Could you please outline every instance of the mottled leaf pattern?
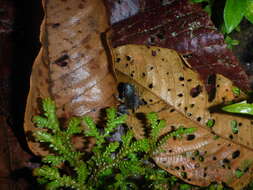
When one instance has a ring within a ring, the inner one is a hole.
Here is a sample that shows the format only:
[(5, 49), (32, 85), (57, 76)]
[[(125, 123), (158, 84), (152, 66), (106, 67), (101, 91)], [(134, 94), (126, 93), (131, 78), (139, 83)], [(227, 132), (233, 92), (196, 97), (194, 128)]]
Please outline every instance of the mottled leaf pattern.
[[(165, 1), (153, 0), (154, 7), (147, 5), (144, 10), (141, 8), (137, 14), (113, 25), (110, 37), (112, 40), (112, 45), (115, 47), (128, 44), (150, 45), (173, 49), (177, 51), (184, 56), (184, 59), (188, 61), (192, 68), (197, 71), (204, 82), (207, 90), (210, 92), (216, 87), (209, 79), (215, 74), (221, 74), (232, 80), (235, 84), (244, 90), (249, 90), (250, 88), (248, 76), (240, 65), (237, 59), (225, 44), (223, 35), (219, 32), (217, 30), (208, 15), (199, 5), (191, 3), (187, 0)], [(133, 0), (124, 0), (128, 2)], [(160, 2), (160, 6), (156, 5)], [(143, 0), (147, 2), (151, 1)], [(109, 11), (113, 12), (113, 9)]]
[[(211, 102), (208, 101), (208, 95), (198, 74), (187, 67), (179, 56), (175, 51), (158, 47), (137, 45), (126, 45), (112, 49), (114, 62), (114, 67), (117, 78), (119, 82), (128, 82), (134, 85), (137, 90), (140, 97), (147, 104), (140, 107), (128, 121), (129, 125), (132, 127), (136, 137), (140, 138), (145, 134), (145, 130), (141, 127), (143, 123), (140, 116), (151, 111), (158, 112), (161, 119), (165, 119), (167, 123), (167, 127), (163, 133), (173, 130), (179, 126), (190, 127), (199, 127), (195, 134), (186, 136), (182, 139), (169, 140), (164, 147), (165, 152), (159, 153), (153, 157), (159, 166), (188, 182), (194, 184), (204, 186), (214, 181), (226, 182), (230, 186), (239, 189), (247, 184), (250, 179), (252, 174), (251, 163), (253, 160), (253, 132), (252, 123), (250, 119), (239, 117), (217, 112), (217, 106), (228, 101), (238, 101), (246, 96), (242, 93), (236, 96), (233, 92), (234, 87), (231, 81), (221, 75), (217, 75), (216, 82), (217, 91), (215, 99)], [(231, 124), (234, 119), (238, 124), (238, 131), (235, 135)], [(239, 178), (236, 177), (236, 169), (244, 170), (244, 175)], [(248, 164), (245, 169), (243, 166), (246, 161)], [(214, 121), (210, 125), (210, 120)]]
[[(43, 1), (45, 15), (41, 29), (41, 38), (42, 48), (34, 64), (31, 79), (31, 85), (27, 103), (24, 128), (27, 133), (35, 130), (34, 126), (31, 120), (32, 117), (39, 114), (40, 99), (50, 97), (56, 102), (58, 117), (65, 118), (72, 116), (92, 115), (97, 118), (100, 112), (100, 109), (108, 106), (112, 106), (115, 102), (113, 95), (116, 88), (115, 80), (110, 72), (105, 51), (101, 39), (101, 33), (105, 31), (108, 27), (106, 11), (102, 1), (98, 0), (69, 0), (67, 1), (61, 0), (55, 1)], [(43, 149), (37, 144), (28, 139), (28, 143), (32, 151), (36, 154), (43, 154)]]

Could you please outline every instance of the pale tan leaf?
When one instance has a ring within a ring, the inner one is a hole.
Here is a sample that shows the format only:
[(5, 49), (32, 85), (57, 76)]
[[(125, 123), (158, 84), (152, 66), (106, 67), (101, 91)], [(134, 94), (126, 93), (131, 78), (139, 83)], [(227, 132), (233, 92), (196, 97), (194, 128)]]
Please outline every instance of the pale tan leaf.
[[(215, 99), (211, 102), (208, 101), (208, 96), (203, 83), (199, 78), (197, 73), (193, 71), (185, 65), (175, 51), (163, 48), (134, 45), (127, 45), (113, 49), (114, 69), (119, 82), (128, 82), (134, 85), (141, 99), (145, 100), (148, 104), (140, 107), (128, 122), (138, 138), (142, 137), (144, 133), (142, 121), (138, 119), (143, 113), (147, 113), (153, 111), (158, 112), (160, 117), (166, 120), (167, 124), (166, 132), (178, 127), (181, 125), (185, 127), (198, 127), (197, 132), (192, 136), (185, 137), (180, 140), (169, 140), (164, 147), (165, 152), (154, 156), (154, 159), (159, 166), (188, 182), (196, 185), (205, 186), (214, 181), (223, 182), (236, 189), (240, 189), (247, 184), (252, 177), (253, 146), (252, 125), (250, 119), (229, 115), (224, 113), (210, 112), (209, 108), (216, 106), (228, 101), (237, 100), (247, 97), (241, 92), (240, 96), (233, 94), (233, 87), (232, 82), (218, 74), (216, 80), (217, 90)], [(231, 124), (233, 120), (237, 121), (239, 132), (238, 134), (233, 134)], [(236, 170), (240, 169), (245, 170), (245, 162), (247, 170), (243, 176), (239, 178), (236, 177)], [(206, 124), (210, 119), (215, 119), (215, 124), (211, 129)], [(186, 180), (182, 175), (182, 171), (187, 173)], [(194, 156), (195, 151), (199, 151), (199, 156)], [(201, 91), (198, 93), (193, 93), (194, 90)], [(216, 139), (218, 135), (220, 138)]]
[[(98, 0), (67, 0), (47, 1), (43, 0), (45, 16), (41, 28), (41, 41), (42, 47), (33, 67), (30, 84), (30, 90), (27, 103), (24, 128), (27, 133), (36, 130), (31, 120), (33, 116), (39, 114), (39, 104), (38, 100), (42, 98), (51, 97), (56, 102), (57, 108), (57, 115), (61, 118), (67, 118), (71, 116), (80, 116), (88, 114), (93, 116), (97, 119), (101, 109), (115, 104), (114, 94), (116, 85), (113, 76), (110, 72), (106, 54), (101, 39), (101, 35), (108, 27), (106, 11), (102, 1)], [(28, 138), (28, 143), (31, 150), (38, 155), (45, 153), (38, 143), (34, 143), (31, 139)]]

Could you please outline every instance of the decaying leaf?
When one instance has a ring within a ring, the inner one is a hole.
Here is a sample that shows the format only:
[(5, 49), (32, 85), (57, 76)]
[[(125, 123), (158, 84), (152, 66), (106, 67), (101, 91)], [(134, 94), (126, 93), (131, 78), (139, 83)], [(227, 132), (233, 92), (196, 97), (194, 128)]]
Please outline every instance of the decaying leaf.
[[(38, 107), (40, 98), (52, 97), (56, 103), (57, 107), (57, 115), (62, 118), (73, 116), (79, 116), (87, 114), (98, 117), (100, 109), (108, 106), (112, 106), (115, 102), (113, 95), (116, 87), (114, 79), (112, 75), (109, 71), (107, 57), (101, 39), (101, 33), (105, 31), (108, 27), (106, 12), (105, 8), (101, 0), (66, 0), (49, 1), (43, 0), (45, 16), (41, 28), (41, 39), (42, 47), (33, 67), (30, 85), (30, 90), (27, 103), (24, 128), (27, 133), (36, 130), (31, 120), (33, 116), (39, 114), (39, 109)], [(36, 154), (44, 154), (43, 149), (39, 147), (39, 143), (35, 143), (28, 139), (28, 143), (31, 150)]]
[[(160, 167), (188, 182), (196, 185), (205, 186), (215, 181), (224, 182), (235, 189), (240, 189), (247, 184), (252, 177), (253, 172), (252, 168), (253, 156), (253, 124), (250, 119), (239, 117), (216, 111), (218, 105), (223, 104), (229, 101), (238, 101), (246, 97), (244, 93), (236, 94), (233, 91), (234, 87), (231, 81), (221, 75), (217, 75), (216, 80), (216, 97), (212, 102), (208, 101), (208, 94), (202, 81), (197, 73), (189, 68), (183, 62), (179, 55), (173, 50), (153, 46), (135, 45), (125, 45), (112, 49), (114, 63), (114, 67), (118, 82), (127, 82), (133, 84), (138, 92), (140, 99), (147, 104), (140, 107), (130, 118), (128, 123), (133, 129), (137, 138), (141, 138), (145, 132), (143, 128), (143, 114), (153, 111), (159, 113), (159, 117), (166, 120), (168, 126), (163, 133), (173, 130), (181, 126), (198, 128), (194, 134), (186, 136), (181, 139), (169, 140), (164, 146), (164, 151), (154, 155), (154, 159)], [(238, 171), (243, 174), (238, 176)]]
[[(140, 5), (137, 14), (122, 21), (117, 23), (112, 26), (112, 33), (110, 37), (112, 42), (113, 47), (129, 44), (150, 45), (173, 49), (179, 52), (200, 75), (201, 79), (203, 80), (207, 90), (210, 92), (215, 89), (215, 84), (210, 81), (215, 74), (221, 74), (233, 81), (235, 85), (239, 86), (244, 90), (249, 90), (250, 86), (248, 76), (240, 65), (237, 59), (227, 47), (222, 34), (218, 32), (207, 13), (201, 9), (199, 5), (190, 3), (188, 0), (179, 0), (175, 1), (171, 0), (165, 1), (154, 0), (154, 6), (146, 5), (142, 2), (151, 2), (146, 0), (139, 0)], [(116, 9), (110, 9), (113, 6), (109, 6), (109, 11), (113, 15), (117, 15)], [(133, 0), (125, 0), (121, 3), (131, 2)], [(129, 13), (129, 9), (125, 9), (125, 13)], [(117, 19), (121, 20), (122, 19), (119, 14)], [(160, 6), (156, 6), (159, 1)]]

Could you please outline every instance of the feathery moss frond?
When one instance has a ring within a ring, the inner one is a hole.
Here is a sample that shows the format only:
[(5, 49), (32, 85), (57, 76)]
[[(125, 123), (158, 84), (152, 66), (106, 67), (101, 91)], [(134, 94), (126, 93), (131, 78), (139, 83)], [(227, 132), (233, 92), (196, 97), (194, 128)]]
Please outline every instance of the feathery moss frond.
[[(38, 116), (34, 117), (34, 123), (40, 128), (45, 129), (34, 133), (35, 138), (40, 142), (47, 143), (53, 152), (42, 159), (43, 166), (34, 170), (34, 175), (38, 177), (39, 182), (46, 184), (46, 189), (54, 190), (63, 187), (74, 189), (86, 189), (90, 190), (95, 189), (136, 189), (144, 184), (136, 184), (134, 178), (139, 178), (146, 184), (148, 189), (161, 189), (175, 183), (175, 178), (164, 171), (156, 167), (153, 163), (151, 157), (152, 153), (160, 148), (163, 143), (169, 138), (173, 136), (177, 137), (194, 132), (194, 128), (180, 128), (160, 138), (160, 131), (166, 126), (164, 120), (159, 120), (157, 114), (151, 113), (146, 116), (151, 128), (151, 132), (147, 138), (136, 140), (132, 131), (129, 130), (121, 136), (121, 141), (108, 141), (108, 137), (116, 132), (118, 126), (125, 123), (127, 116), (123, 115), (118, 116), (115, 108), (110, 108), (106, 110), (106, 122), (103, 130), (99, 130), (92, 118), (87, 116), (80, 118), (71, 118), (68, 123), (66, 130), (60, 126), (59, 121), (56, 116), (56, 107), (52, 100), (46, 98), (43, 102), (43, 107), (45, 112), (44, 117)], [(94, 137), (96, 141), (96, 145), (92, 149), (91, 153), (82, 152), (75, 150), (71, 140), (74, 135), (82, 135), (85, 137)], [(86, 127), (80, 126), (84, 123)]]

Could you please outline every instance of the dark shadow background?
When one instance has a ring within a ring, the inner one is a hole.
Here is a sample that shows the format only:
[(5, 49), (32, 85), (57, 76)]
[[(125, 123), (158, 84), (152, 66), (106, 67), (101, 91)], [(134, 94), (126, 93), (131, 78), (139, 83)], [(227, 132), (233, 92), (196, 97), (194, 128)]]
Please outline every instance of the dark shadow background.
[[(40, 48), (39, 37), (40, 24), (43, 16), (42, 6), (40, 0), (0, 0), (0, 139), (0, 190), (13, 190), (40, 189), (32, 175), (32, 169), (38, 166), (39, 160), (28, 149), (23, 129), (23, 121), (25, 110), (26, 100), (29, 89), (29, 81), (33, 62)], [(7, 31), (3, 30), (7, 27)]]
[(43, 16), (43, 11), (42, 6), (40, 0), (14, 0), (14, 6), (16, 11), (14, 21), (14, 28), (13, 37), (14, 43), (13, 54), (13, 58), (11, 66), (11, 79), (13, 91), (11, 99), (12, 105), (12, 114), (15, 119), (13, 124), (16, 126), (21, 126), (18, 131), (15, 132), (20, 141), (24, 140), (23, 126), (23, 121), (25, 109), (26, 100), (29, 89), (29, 85), (30, 77), (31, 72), (33, 63), (39, 51), (40, 47), (39, 38), (40, 26)]

